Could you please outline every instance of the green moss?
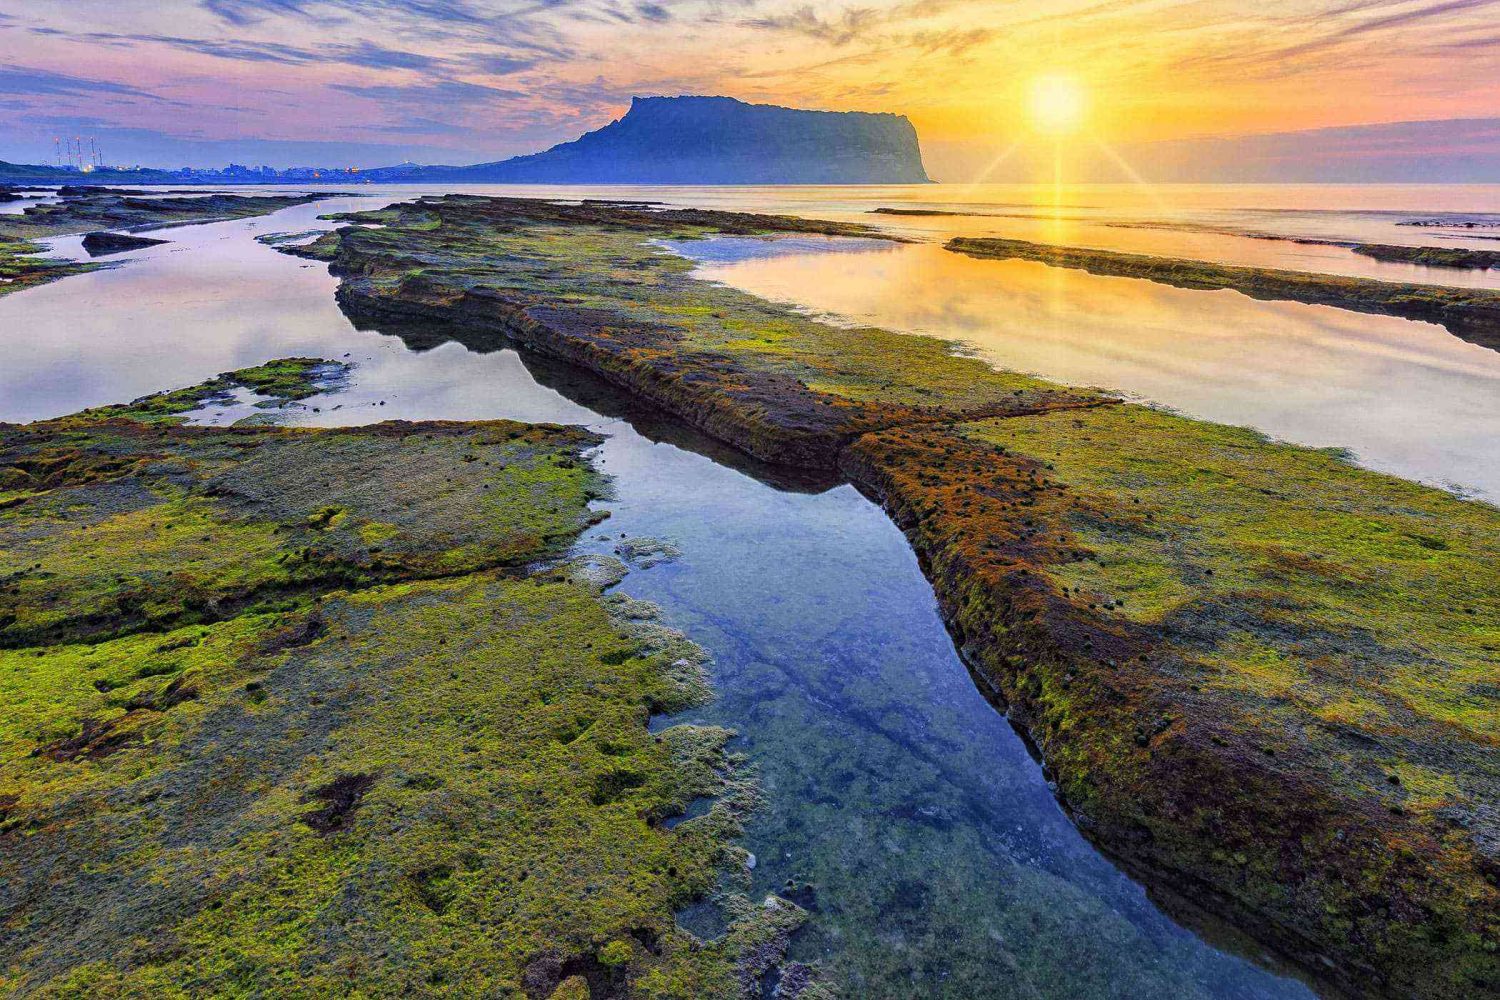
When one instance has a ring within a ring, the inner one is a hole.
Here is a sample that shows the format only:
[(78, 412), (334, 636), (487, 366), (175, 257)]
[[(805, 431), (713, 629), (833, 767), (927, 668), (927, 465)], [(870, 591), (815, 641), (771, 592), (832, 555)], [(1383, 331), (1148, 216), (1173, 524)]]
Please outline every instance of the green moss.
[[(345, 308), (450, 319), (492, 339), (496, 330), (600, 372), (753, 455), (805, 466), (836, 466), (883, 501), (914, 542), (968, 658), (1040, 747), (1064, 797), (1102, 842), (1167, 885), (1191, 885), (1194, 899), (1247, 920), (1258, 935), (1361, 989), (1373, 981), (1425, 996), (1461, 996), (1495, 982), (1494, 789), (1500, 786), (1495, 743), (1496, 512), (1436, 491), (1352, 468), (1338, 454), (1278, 446), (1246, 431), (1204, 424), (991, 369), (935, 341), (874, 330), (840, 330), (691, 277), (690, 263), (655, 251), (648, 241), (783, 230), (726, 213), (642, 213), (451, 196), (386, 211), (382, 229), (341, 229), (335, 267)], [(1028, 259), (1213, 288), (1476, 324), (1491, 323), (1488, 300), (1389, 285), (1020, 245)], [(1014, 247), (984, 245), (975, 252), (1016, 256)], [(615, 775), (609, 789), (630, 788), (629, 775)]]
[(55, 202), (26, 206), (22, 213), (0, 217), (0, 242), (12, 239), (28, 239), (98, 230), (143, 229), (260, 216), (290, 207), (328, 198), (331, 194), (277, 196), (232, 195), (213, 193), (188, 197), (164, 197), (144, 198), (114, 191), (102, 190), (74, 194)]
[(104, 265), (73, 262), (38, 256), (47, 252), (46, 248), (38, 244), (23, 240), (13, 240), (0, 235), (0, 296), (12, 293), (71, 275), (98, 269)]
[[(734, 893), (744, 854), (731, 843), (757, 794), (724, 729), (683, 726), (650, 732), (651, 714), (680, 711), (706, 698), (702, 652), (635, 602), (603, 595), (619, 566), (547, 562), (596, 517), (587, 505), (605, 490), (583, 454), (597, 440), (579, 429), (509, 423), (395, 424), (345, 430), (203, 429), (152, 422), (77, 417), (0, 430), (0, 474), (11, 499), (0, 513), (0, 561), (21, 568), (0, 581), (0, 699), (0, 879), (5, 885), (0, 991), (35, 996), (333, 996), (472, 995), (545, 996), (574, 968), (663, 997), (735, 996), (779, 956), (803, 913), (792, 905), (756, 906)], [(675, 910), (710, 895), (737, 912), (735, 935), (706, 947), (675, 925)], [(276, 363), (222, 378), (275, 386), (299, 366)], [(708, 796), (708, 812), (669, 828), (663, 821)]]
[(340, 391), (354, 366), (346, 363), (313, 358), (287, 358), (272, 361), (262, 365), (221, 374), (205, 382), (189, 387), (151, 394), (127, 404), (119, 404), (87, 410), (72, 419), (77, 420), (122, 418), (147, 422), (182, 422), (187, 415), (216, 401), (228, 401), (236, 389), (243, 389), (275, 402), (292, 403), (323, 392)]
[(1491, 269), (1500, 266), (1500, 252), (1473, 250), (1455, 247), (1405, 246), (1377, 244), (1362, 244), (1352, 247), (1354, 252), (1381, 261), (1414, 264), (1414, 265), (1469, 269)]
[[(1332, 453), (1271, 443), (1252, 431), (1195, 421), (1132, 405), (973, 426), (966, 433), (1048, 464), (1049, 476), (1072, 490), (1077, 508), (1070, 526), (1092, 557), (1054, 568), (1055, 579), (1126, 619), (1169, 629), (1212, 623), (1220, 640), (1206, 655), (1215, 684), (1273, 693), (1304, 709), (1355, 702), (1375, 702), (1385, 710), (1370, 714), (1375, 728), (1388, 728), (1395, 713), (1417, 724), (1457, 728), (1468, 738), (1500, 746), (1500, 709), (1480, 689), (1493, 678), (1500, 642), (1494, 623), (1500, 620), (1500, 518), (1493, 507), (1463, 501), (1433, 489), (1355, 468)], [(1233, 606), (1246, 624), (1237, 629), (1221, 609)]]
[(482, 289), (602, 313), (623, 322), (665, 331), (679, 351), (701, 351), (729, 357), (753, 371), (788, 375), (819, 391), (850, 401), (973, 410), (1002, 404), (1008, 408), (1042, 404), (1059, 396), (1058, 387), (1024, 375), (997, 371), (978, 359), (956, 355), (950, 342), (874, 329), (847, 329), (824, 324), (736, 290), (691, 279), (694, 263), (655, 246), (658, 240), (690, 240), (716, 235), (763, 235), (807, 231), (879, 236), (868, 229), (792, 219), (707, 212), (638, 212), (569, 208), (540, 202), (448, 196), (345, 217), (353, 221), (378, 223), (384, 228), (340, 230), (340, 254), (358, 262), (358, 280), (374, 297), (428, 301)]

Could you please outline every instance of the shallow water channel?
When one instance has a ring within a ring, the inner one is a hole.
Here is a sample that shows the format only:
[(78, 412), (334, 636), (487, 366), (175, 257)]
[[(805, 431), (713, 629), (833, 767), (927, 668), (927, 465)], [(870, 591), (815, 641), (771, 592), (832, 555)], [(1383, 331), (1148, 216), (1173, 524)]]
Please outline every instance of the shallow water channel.
[[(732, 726), (760, 775), (767, 800), (743, 842), (756, 855), (756, 891), (781, 891), (792, 878), (815, 918), (793, 945), (796, 958), (820, 960), (847, 997), (1269, 998), (1312, 996), (1306, 987), (1214, 947), (1167, 916), (1081, 836), (1055, 802), (1040, 768), (1003, 717), (976, 690), (942, 626), (933, 595), (903, 537), (877, 507), (845, 483), (796, 481), (752, 465), (664, 418), (642, 411), (588, 378), (493, 342), (460, 344), (444, 329), (356, 330), (336, 308), (326, 270), (254, 243), (255, 233), (312, 229), (316, 214), (349, 206), (322, 202), (263, 219), (170, 230), (172, 243), (137, 254), (125, 268), (78, 276), (0, 300), (0, 420), (30, 420), (200, 380), (217, 372), (293, 354), (345, 358), (358, 364), (351, 388), (286, 415), (290, 423), (351, 424), (391, 418), (510, 418), (584, 423), (607, 436), (597, 458), (614, 480), (612, 516), (579, 543), (587, 551), (612, 551), (622, 535), (667, 540), (681, 550), (674, 560), (629, 574), (620, 589), (661, 605), (665, 619), (711, 651), (717, 701), (686, 718)], [(224, 421), (243, 415), (232, 409), (208, 418)]]

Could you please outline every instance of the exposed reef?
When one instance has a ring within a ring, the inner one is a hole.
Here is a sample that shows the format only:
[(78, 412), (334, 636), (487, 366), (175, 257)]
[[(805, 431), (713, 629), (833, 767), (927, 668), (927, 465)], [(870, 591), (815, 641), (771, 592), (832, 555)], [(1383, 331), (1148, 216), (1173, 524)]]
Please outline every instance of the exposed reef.
[(109, 265), (79, 263), (41, 256), (47, 252), (47, 247), (25, 240), (16, 240), (0, 234), (0, 296), (19, 291), (75, 274), (85, 273)]
[[(579, 428), (509, 422), (398, 422), (335, 430), (188, 427), (182, 414), (232, 385), (293, 399), (319, 390), (336, 363), (291, 358), (122, 406), (0, 430), (0, 691), (0, 993), (34, 997), (288, 995), (567, 997), (756, 997), (806, 913), (786, 899), (748, 900), (744, 852), (732, 842), (758, 794), (725, 729), (685, 726), (649, 731), (652, 714), (682, 710), (707, 697), (701, 649), (656, 622), (651, 607), (605, 593), (625, 567), (601, 558), (561, 561), (574, 537), (604, 516), (589, 505), (609, 488), (587, 457), (599, 438)], [(715, 898), (730, 922), (726, 935), (705, 943), (676, 925), (675, 911), (703, 897)]]
[(292, 404), (317, 394), (343, 389), (353, 365), (314, 358), (285, 358), (250, 368), (224, 373), (193, 386), (148, 395), (126, 404), (116, 404), (86, 410), (75, 416), (78, 421), (123, 418), (144, 422), (181, 423), (189, 413), (215, 403), (224, 404), (233, 401), (237, 390), (243, 390), (277, 404)]
[(931, 338), (839, 328), (691, 276), (691, 264), (650, 244), (665, 239), (810, 230), (786, 220), (448, 196), (355, 217), (384, 228), (347, 227), (291, 252), (326, 260), (343, 279), (338, 298), (355, 316), (425, 318), (510, 338), (585, 368), (749, 454), (774, 461), (842, 472), (889, 510), (911, 538), (974, 675), (1034, 742), (1083, 829), (1153, 886), (1221, 916), (1301, 962), (1316, 977), (1360, 994), (1453, 999), (1500, 992), (1500, 730), (1500, 511), (1349, 465), (1343, 458), (994, 369)]
[(83, 249), (92, 257), (106, 256), (165, 244), (169, 241), (106, 231), (100, 231), (86, 234), (82, 242)]
[(1416, 247), (1378, 244), (1359, 244), (1352, 247), (1354, 252), (1384, 262), (1404, 263), (1425, 266), (1467, 269), (1492, 269), (1500, 266), (1500, 252), (1441, 247)]
[(1074, 268), (1098, 275), (1141, 278), (1177, 287), (1209, 290), (1230, 289), (1256, 299), (1281, 300), (1334, 306), (1351, 311), (1387, 315), (1440, 324), (1457, 336), (1485, 347), (1500, 350), (1500, 291), (1393, 282), (1363, 278), (1282, 270), (1037, 243), (1010, 239), (958, 237), (945, 244), (948, 250), (980, 258), (1033, 261), (1055, 267)]
[(185, 198), (138, 198), (106, 188), (82, 187), (61, 190), (69, 193), (59, 202), (27, 206), (21, 214), (0, 216), (0, 296), (109, 265), (79, 263), (41, 256), (47, 249), (32, 240), (92, 230), (83, 240), (84, 249), (94, 257), (143, 248), (166, 241), (102, 231), (106, 229), (142, 229), (252, 217), (330, 197), (326, 194), (299, 196), (248, 196), (214, 195)]

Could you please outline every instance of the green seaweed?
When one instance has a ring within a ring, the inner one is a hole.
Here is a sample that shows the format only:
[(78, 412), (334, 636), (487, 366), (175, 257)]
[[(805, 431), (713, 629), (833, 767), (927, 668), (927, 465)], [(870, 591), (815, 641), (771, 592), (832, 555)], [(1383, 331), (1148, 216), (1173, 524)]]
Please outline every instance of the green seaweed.
[[(584, 454), (598, 439), (576, 428), (506, 422), (386, 424), (351, 429), (199, 428), (168, 423), (151, 406), (0, 429), (0, 623), (0, 891), (0, 993), (31, 996), (540, 996), (578, 994), (581, 982), (653, 997), (743, 996), (777, 960), (805, 913), (783, 900), (753, 905), (739, 893), (744, 854), (732, 841), (758, 797), (743, 760), (725, 748), (732, 732), (710, 727), (647, 728), (652, 714), (680, 711), (707, 698), (701, 649), (654, 622), (650, 609), (604, 593), (624, 569), (603, 561), (557, 562), (607, 488)], [(706, 944), (676, 926), (675, 911), (708, 896), (737, 916), (731, 936)], [(215, 379), (294, 393), (310, 360), (291, 359)], [(665, 825), (704, 797), (714, 800), (707, 814)]]
[(12, 239), (0, 233), (0, 295), (6, 295), (71, 275), (99, 269), (107, 265), (74, 262), (39, 256), (47, 251), (45, 247), (27, 240)]
[[(692, 277), (690, 263), (656, 249), (661, 241), (786, 232), (775, 219), (449, 196), (385, 210), (378, 229), (340, 229), (320, 250), (343, 279), (339, 301), (355, 315), (440, 318), (491, 344), (497, 332), (596, 372), (754, 456), (809, 467), (836, 467), (883, 503), (912, 539), (967, 660), (1033, 740), (1089, 833), (1148, 880), (1234, 922), (1348, 990), (1450, 998), (1499, 988), (1494, 727), (1497, 512), (1493, 508), (1350, 466), (1337, 454), (1274, 444), (1245, 431), (1191, 421), (988, 367), (932, 339), (835, 327)], [(1455, 303), (1482, 327), (1488, 294), (1309, 276), (1020, 244), (1029, 259), (1212, 288), (1453, 319)], [(1015, 255), (1013, 245), (983, 245), (977, 252)]]

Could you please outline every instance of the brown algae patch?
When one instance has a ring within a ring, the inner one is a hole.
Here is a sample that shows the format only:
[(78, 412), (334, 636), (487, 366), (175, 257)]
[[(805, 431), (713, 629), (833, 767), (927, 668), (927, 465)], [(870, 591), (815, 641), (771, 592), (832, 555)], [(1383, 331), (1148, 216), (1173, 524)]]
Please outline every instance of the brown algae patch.
[[(744, 852), (732, 842), (758, 795), (726, 729), (682, 726), (651, 732), (651, 715), (682, 710), (707, 698), (701, 649), (656, 621), (650, 607), (604, 594), (622, 569), (554, 560), (599, 515), (588, 506), (607, 489), (584, 455), (598, 440), (579, 428), (511, 423), (395, 423), (339, 430), (198, 428), (97, 414), (0, 429), (0, 690), (7, 704), (0, 749), (0, 990), (35, 996), (269, 993), (547, 997), (564, 982), (582, 981), (594, 996), (748, 996), (806, 915), (792, 903), (744, 899)], [(731, 934), (703, 943), (675, 924), (679, 908), (711, 896), (732, 915)], [(702, 799), (714, 803), (702, 816), (667, 824)]]

